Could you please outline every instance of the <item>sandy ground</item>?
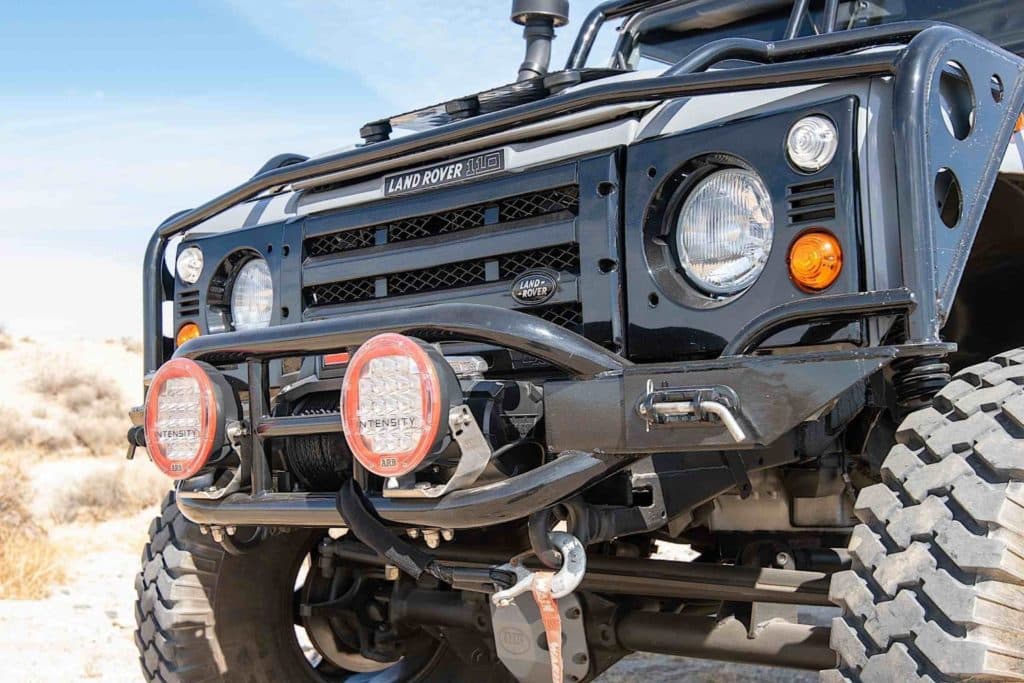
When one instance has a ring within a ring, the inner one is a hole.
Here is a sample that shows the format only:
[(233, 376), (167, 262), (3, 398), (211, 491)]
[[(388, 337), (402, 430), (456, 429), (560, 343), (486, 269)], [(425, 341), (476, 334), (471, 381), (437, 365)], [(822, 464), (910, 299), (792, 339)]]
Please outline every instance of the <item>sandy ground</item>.
[[(157, 512), (155, 508), (135, 517), (78, 528), (68, 527), (52, 529), (53, 537), (66, 545), (69, 553), (77, 553), (74, 568), (66, 584), (58, 588), (47, 599), (27, 601), (0, 600), (0, 678), (14, 682), (49, 683), (55, 681), (102, 681), (106, 683), (135, 683), (142, 681), (133, 640), (134, 576), (139, 566), (139, 555), (150, 518)], [(94, 552), (80, 553), (87, 539), (96, 539), (100, 543)]]

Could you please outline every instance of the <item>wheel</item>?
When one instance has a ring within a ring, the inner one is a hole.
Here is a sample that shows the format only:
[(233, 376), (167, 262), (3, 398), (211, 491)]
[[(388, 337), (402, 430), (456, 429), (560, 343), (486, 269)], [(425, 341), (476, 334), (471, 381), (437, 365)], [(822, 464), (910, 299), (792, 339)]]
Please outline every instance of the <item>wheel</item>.
[(927, 407), (908, 416), (897, 430), (897, 440), (882, 464), (882, 483), (862, 489), (855, 504), (861, 524), (854, 529), (849, 547), (853, 560), (853, 569), (835, 574), (831, 582), (830, 599), (843, 608), (843, 616), (833, 621), (831, 644), (840, 657), (839, 669), (822, 672), (822, 681), (893, 681), (1024, 680), (1024, 483), (1024, 350), (1015, 350), (960, 371)]
[[(271, 536), (243, 554), (231, 554), (181, 515), (171, 492), (150, 528), (150, 539), (142, 555), (142, 569), (136, 580), (136, 639), (145, 680), (190, 683), (198, 681), (309, 682), (355, 681), (380, 683), (404, 681), (460, 681), (483, 677), (501, 682), (509, 676), (500, 664), (487, 667), (466, 664), (448, 648), (420, 630), (404, 644), (403, 655), (388, 663), (362, 657), (359, 650), (344, 647), (351, 639), (343, 619), (300, 616), (301, 602), (317, 603), (332, 598), (309, 559), (321, 535), (307, 530)], [(351, 620), (358, 627), (374, 626), (367, 615), (353, 613)], [(332, 624), (341, 630), (332, 634)]]

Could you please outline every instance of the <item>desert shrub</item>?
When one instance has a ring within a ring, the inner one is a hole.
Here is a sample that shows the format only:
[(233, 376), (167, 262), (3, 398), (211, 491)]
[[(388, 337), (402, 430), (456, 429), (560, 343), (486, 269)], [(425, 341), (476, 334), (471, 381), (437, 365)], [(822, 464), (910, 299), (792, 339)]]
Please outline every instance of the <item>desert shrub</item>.
[(0, 599), (38, 599), (46, 596), (51, 586), (63, 579), (64, 574), (57, 546), (46, 536), (46, 532), (33, 521), (27, 509), (25, 498), (29, 492), (25, 484), (26, 478), (19, 469), (11, 465), (0, 466)]
[(140, 339), (132, 337), (121, 337), (120, 342), (126, 351), (133, 354), (142, 354), (142, 343)]
[(56, 495), (50, 512), (53, 520), (59, 523), (88, 522), (97, 522), (137, 513), (150, 506), (158, 504), (168, 489), (168, 482), (155, 469), (144, 464), (123, 462), (111, 467), (94, 469), (75, 481), (69, 483)]
[(10, 350), (13, 346), (13, 340), (4, 325), (0, 324), (0, 351)]
[(123, 407), (124, 398), (117, 384), (93, 371), (70, 364), (57, 363), (43, 368), (34, 379), (30, 388), (38, 394), (52, 398), (72, 411), (81, 412), (89, 411), (95, 414), (108, 414), (113, 410), (120, 411)]
[(56, 363), (41, 370), (33, 379), (29, 388), (67, 411), (67, 416), (50, 416), (45, 420), (36, 420), (36, 432), (30, 443), (44, 449), (60, 449), (78, 445), (96, 455), (108, 453), (125, 444), (125, 435), (127, 428), (126, 403), (119, 385), (93, 371), (81, 368), (69, 363)]
[(31, 422), (27, 420), (20, 414), (8, 408), (0, 406), (0, 449), (6, 450), (30, 445), (34, 442), (35, 430)]

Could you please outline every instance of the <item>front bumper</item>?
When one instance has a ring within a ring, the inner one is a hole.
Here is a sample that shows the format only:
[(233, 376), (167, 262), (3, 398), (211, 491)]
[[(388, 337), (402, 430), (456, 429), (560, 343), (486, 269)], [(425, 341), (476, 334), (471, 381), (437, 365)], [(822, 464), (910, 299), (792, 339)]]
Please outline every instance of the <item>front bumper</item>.
[[(450, 528), (482, 527), (520, 519), (569, 497), (644, 456), (660, 453), (701, 455), (714, 450), (735, 451), (743, 471), (768, 465), (755, 455), (801, 423), (823, 412), (839, 395), (900, 357), (932, 354), (949, 350), (933, 343), (775, 356), (731, 356), (717, 360), (645, 365), (634, 364), (573, 333), (529, 315), (495, 307), (466, 304), (445, 304), (198, 338), (181, 347), (175, 355), (218, 365), (247, 365), (251, 434), (244, 440), (242, 457), (251, 475), (250, 493), (180, 490), (178, 502), (185, 516), (197, 523), (224, 526), (344, 526), (332, 493), (274, 493), (267, 459), (269, 438), (342, 431), (338, 414), (290, 417), (271, 416), (267, 366), (273, 358), (350, 350), (380, 332), (398, 332), (430, 340), (458, 338), (484, 342), (526, 353), (565, 372), (567, 379), (545, 382), (545, 417), (548, 449), (560, 455), (544, 466), (501, 482), (455, 492), (437, 500), (407, 500), (378, 497), (371, 500), (378, 514), (387, 521), (410, 526)], [(896, 290), (865, 295), (821, 297), (817, 306), (782, 306), (754, 321), (734, 343), (740, 349), (785, 326), (826, 319), (859, 319), (910, 311), (915, 303), (906, 291)], [(652, 425), (638, 408), (651, 391), (702, 391), (710, 387), (726, 397), (745, 437), (739, 441), (721, 422), (705, 419)]]

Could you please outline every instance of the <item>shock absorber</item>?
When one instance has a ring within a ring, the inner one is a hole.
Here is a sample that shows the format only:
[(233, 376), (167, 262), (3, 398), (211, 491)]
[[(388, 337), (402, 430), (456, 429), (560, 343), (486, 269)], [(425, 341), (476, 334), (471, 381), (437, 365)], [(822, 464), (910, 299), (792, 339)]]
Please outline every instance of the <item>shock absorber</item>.
[(899, 359), (892, 364), (893, 372), (893, 381), (896, 397), (897, 408), (901, 417), (909, 413), (929, 405), (935, 394), (951, 381), (949, 365), (943, 356), (922, 356)]

